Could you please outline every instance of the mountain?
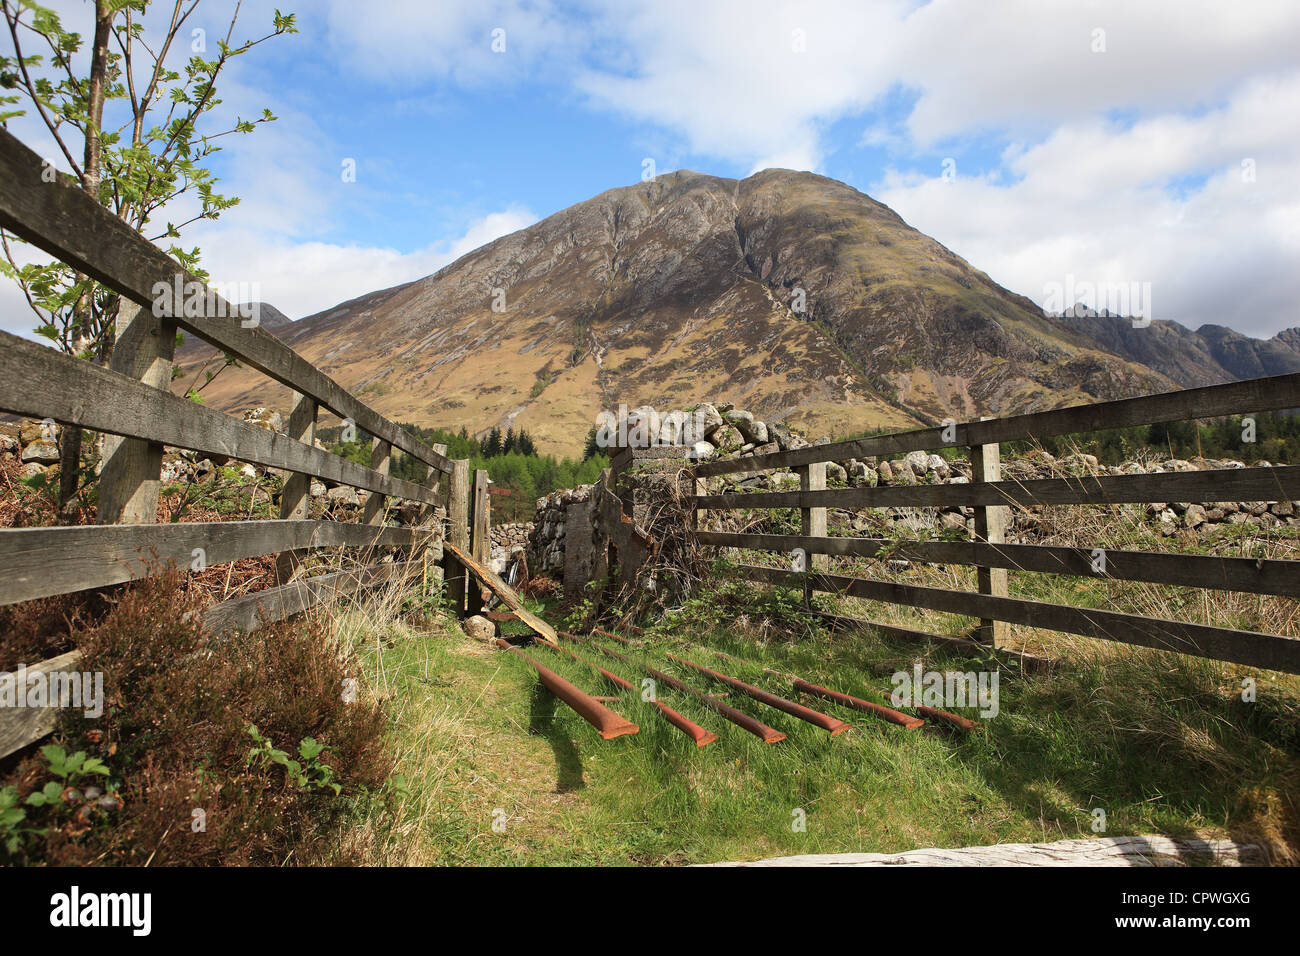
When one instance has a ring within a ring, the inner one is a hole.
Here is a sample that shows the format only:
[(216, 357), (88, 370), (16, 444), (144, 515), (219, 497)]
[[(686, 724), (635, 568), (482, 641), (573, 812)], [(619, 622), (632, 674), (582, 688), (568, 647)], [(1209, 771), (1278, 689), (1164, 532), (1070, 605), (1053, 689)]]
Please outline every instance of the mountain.
[(1067, 312), (1059, 321), (1090, 338), (1109, 353), (1148, 366), (1184, 387), (1201, 386), (1251, 378), (1300, 372), (1300, 328), (1287, 329), (1268, 340), (1253, 339), (1223, 326), (1206, 324), (1194, 331), (1170, 320), (1153, 320), (1148, 327), (1134, 327), (1129, 319), (1095, 313), (1072, 315)]
[[(598, 412), (625, 404), (675, 408), (705, 399), (730, 401), (768, 420), (784, 420), (805, 434), (843, 436), (877, 428), (1038, 409), (1168, 390), (1199, 370), (1163, 352), (1178, 352), (1179, 342), (1147, 358), (1076, 318), (1048, 318), (1031, 300), (1008, 291), (886, 207), (843, 183), (809, 173), (769, 169), (739, 181), (681, 170), (638, 185), (613, 189), (482, 247), (426, 278), (366, 295), (271, 331), (385, 414), (397, 420), (482, 431), (492, 426), (525, 426), (543, 451), (575, 453)], [(227, 369), (203, 392), (209, 405), (234, 410), (267, 403), (287, 412), (289, 392), (248, 369)], [(177, 358), (189, 372), (199, 359), (184, 353)]]

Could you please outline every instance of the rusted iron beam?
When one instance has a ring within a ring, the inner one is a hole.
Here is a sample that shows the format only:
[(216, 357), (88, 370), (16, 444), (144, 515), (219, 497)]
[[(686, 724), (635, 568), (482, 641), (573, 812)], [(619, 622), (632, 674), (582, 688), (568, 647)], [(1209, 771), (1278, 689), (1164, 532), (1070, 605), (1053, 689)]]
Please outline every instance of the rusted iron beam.
[(651, 667), (637, 663), (623, 655), (599, 644), (593, 643), (590, 645), (606, 655), (634, 666), (644, 671), (657, 681), (671, 688), (694, 697), (731, 722), (760, 738), (767, 744), (773, 744), (785, 739), (786, 735), (684, 683)]
[(750, 685), (735, 678), (670, 653), (666, 655), (671, 660), (690, 667), (747, 695), (756, 700), (828, 731), (832, 736), (836, 736), (850, 729), (851, 725), (835, 718)]
[[(718, 740), (717, 734), (702, 727), (656, 699), (651, 702), (669, 723), (691, 737), (698, 748)], [(571, 658), (596, 670), (608, 681), (625, 690), (636, 692), (636, 688), (632, 683), (619, 675), (579, 656), (570, 649), (562, 647), (552, 649), (567, 653)]]
[[(924, 722), (891, 707), (887, 707), (814, 685), (790, 673), (764, 667), (766, 673), (789, 679), (803, 692), (833, 700), (858, 709), (864, 709), (891, 722), (913, 729), (924, 724)], [(968, 732), (972, 731), (978, 726), (977, 722), (953, 713), (926, 706), (913, 706), (914, 710), (921, 715)], [(718, 650), (709, 649), (719, 656), (741, 663), (748, 663)], [(892, 704), (892, 696), (882, 692), (880, 698)], [(917, 721), (913, 726), (905, 721)], [(848, 703), (840, 698), (858, 702)], [(807, 689), (797, 686), (804, 683)]]
[(907, 715), (898, 711), (856, 697), (815, 685), (801, 679), (795, 678), (792, 684), (797, 691), (832, 701), (851, 708), (866, 712), (907, 729), (916, 729), (925, 725), (924, 719)]
[(543, 685), (552, 693), (567, 704), (597, 730), (603, 739), (607, 740), (639, 732), (639, 726), (611, 710), (513, 645), (503, 639), (496, 639), (497, 646), (520, 656), (535, 668)]
[(611, 639), (626, 646), (630, 646), (631, 642), (626, 638), (602, 628), (592, 627), (591, 633), (600, 635)]

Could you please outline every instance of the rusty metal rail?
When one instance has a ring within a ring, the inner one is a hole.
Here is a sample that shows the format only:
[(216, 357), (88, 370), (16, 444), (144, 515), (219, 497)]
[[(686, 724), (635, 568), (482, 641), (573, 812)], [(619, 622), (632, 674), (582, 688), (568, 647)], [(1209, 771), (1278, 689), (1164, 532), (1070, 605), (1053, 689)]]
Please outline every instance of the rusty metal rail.
[[(657, 700), (650, 701), (668, 722), (691, 738), (699, 748), (718, 740), (717, 734), (691, 721), (680, 713)], [(552, 650), (565, 653), (574, 660), (596, 670), (607, 680), (622, 689), (635, 692), (636, 688), (631, 682), (617, 674), (581, 657), (566, 647), (552, 648)], [(559, 631), (561, 637), (572, 637), (565, 632)]]
[(498, 647), (511, 651), (524, 659), (535, 668), (543, 685), (557, 697), (562, 700), (596, 729), (604, 740), (608, 740), (639, 732), (639, 726), (618, 714), (505, 640), (499, 638), (495, 641)]
[(925, 725), (924, 720), (853, 696), (815, 685), (801, 679), (793, 678), (793, 687), (800, 692), (832, 701), (851, 708), (866, 712), (907, 729), (916, 729)]
[[(924, 721), (898, 710), (815, 685), (790, 673), (763, 667), (764, 672), (791, 680), (796, 688), (805, 693), (838, 702), (851, 707), (872, 713), (890, 722), (912, 729), (924, 725)], [(953, 713), (930, 707), (917, 705), (913, 709), (922, 716), (971, 733), (979, 723)], [(709, 648), (715, 655), (744, 664), (750, 663), (726, 653)], [(892, 697), (882, 692), (879, 696), (892, 704)]]
[(730, 676), (703, 666), (687, 659), (669, 653), (665, 654), (669, 659), (694, 669), (741, 692), (762, 703), (828, 731), (833, 737), (850, 730), (851, 725), (838, 719), (755, 687)]
[(590, 646), (607, 655), (642, 670), (658, 681), (673, 689), (692, 696), (734, 724), (762, 739), (765, 744), (773, 744), (785, 739), (785, 734), (714, 698), (664, 673), (646, 665), (640, 664), (617, 652), (593, 641)]

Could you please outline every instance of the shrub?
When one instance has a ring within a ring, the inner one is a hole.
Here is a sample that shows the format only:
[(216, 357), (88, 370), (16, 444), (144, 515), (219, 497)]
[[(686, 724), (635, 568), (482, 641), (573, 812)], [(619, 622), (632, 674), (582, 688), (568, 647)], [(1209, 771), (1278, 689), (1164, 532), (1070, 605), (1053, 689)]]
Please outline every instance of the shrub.
[[(311, 617), (264, 626), (249, 634), (214, 643), (200, 626), (199, 595), (183, 587), (184, 573), (172, 568), (131, 586), (98, 625), (75, 636), (83, 655), (79, 669), (104, 674), (104, 716), (89, 720), (79, 711), (64, 711), (54, 747), (22, 759), (7, 780), (6, 814), (23, 809), (20, 839), (9, 851), (0, 843), (0, 856), (19, 863), (81, 864), (277, 864), (325, 856), (358, 798), (378, 791), (393, 767), (384, 739), (385, 721), (379, 705), (347, 692), (360, 684), (357, 662), (342, 658), (325, 629)], [(81, 817), (51, 784), (72, 753), (86, 765), (107, 770), (96, 789), (115, 800)]]

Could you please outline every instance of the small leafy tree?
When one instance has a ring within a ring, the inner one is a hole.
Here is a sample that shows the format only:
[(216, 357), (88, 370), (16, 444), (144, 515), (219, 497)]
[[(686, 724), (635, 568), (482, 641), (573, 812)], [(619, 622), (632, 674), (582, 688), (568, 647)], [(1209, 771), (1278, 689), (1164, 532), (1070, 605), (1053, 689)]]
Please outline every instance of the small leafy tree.
[[(91, 41), (64, 26), (57, 13), (31, 0), (0, 0), (0, 8), (13, 49), (11, 55), (0, 55), (0, 124), (33, 110), (58, 148), (59, 158), (85, 192), (144, 235), (158, 217), (166, 222), (149, 239), (168, 241), (167, 251), (201, 280), (208, 277), (199, 267), (199, 249), (178, 246), (182, 229), (200, 220), (215, 220), (239, 200), (216, 192), (216, 179), (203, 163), (221, 148), (223, 137), (249, 133), (276, 118), (268, 109), (250, 120), (238, 116), (228, 128), (200, 131), (204, 118), (222, 102), (216, 95), (216, 80), (230, 61), (272, 38), (296, 32), (294, 15), (275, 11), (269, 31), (258, 37), (234, 41), (241, 3), (237, 2), (227, 30), (209, 59), (205, 32), (189, 31), (190, 58), (179, 68), (170, 65), (200, 0), (174, 0), (168, 17), (149, 16), (154, 0), (95, 0)], [(15, 247), (21, 241), (0, 231), (0, 273), (16, 282), (39, 321), (36, 332), (52, 340), (63, 352), (103, 363), (110, 360), (119, 300), (111, 291), (61, 262), (20, 264)], [(67, 502), (76, 491), (81, 439), (80, 429), (64, 428), (61, 440), (61, 502)], [(198, 212), (179, 223), (167, 218), (178, 198), (192, 195), (199, 199)], [(90, 55), (82, 73), (83, 53)]]

